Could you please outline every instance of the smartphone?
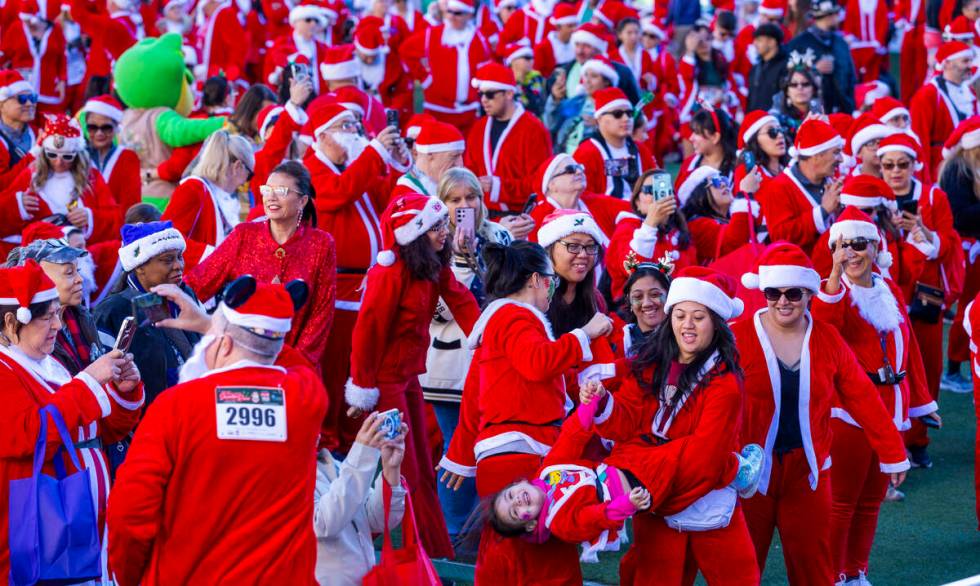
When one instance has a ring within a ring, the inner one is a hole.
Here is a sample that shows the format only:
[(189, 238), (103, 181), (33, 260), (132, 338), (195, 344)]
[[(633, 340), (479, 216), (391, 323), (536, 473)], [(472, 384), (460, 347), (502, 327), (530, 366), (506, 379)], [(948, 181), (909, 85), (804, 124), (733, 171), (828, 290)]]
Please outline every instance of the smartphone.
[(298, 82), (303, 82), (310, 79), (309, 67), (305, 64), (301, 63), (290, 63), (291, 76)]
[(652, 174), (653, 182), (653, 197), (655, 201), (674, 196), (673, 187), (670, 174), (666, 172), (660, 171)]
[(460, 207), (455, 210), (456, 217), (455, 219), (456, 229), (466, 229), (471, 234), (475, 234), (475, 209), (473, 208)]
[(939, 421), (935, 418), (933, 414), (929, 414), (919, 417), (920, 422), (927, 427), (935, 429), (939, 429), (940, 425)]
[(399, 435), (401, 426), (401, 416), (400, 412), (397, 408), (377, 414), (381, 420), (380, 430), (384, 431), (386, 439), (391, 440), (395, 439)]
[(756, 164), (755, 156), (752, 152), (748, 150), (744, 150), (741, 157), (746, 170), (746, 175), (752, 172)]
[(910, 197), (910, 198), (899, 203), (898, 206), (899, 210), (903, 212), (907, 212), (915, 216), (918, 212), (918, 202), (914, 199)]
[(531, 213), (536, 206), (537, 193), (531, 193), (528, 198), (522, 209), (522, 214), (527, 215)]
[(158, 322), (171, 317), (165, 299), (158, 294), (150, 292), (133, 298), (132, 303), (134, 310), (141, 310), (152, 325)]
[(128, 352), (135, 337), (138, 325), (134, 316), (128, 316), (123, 321), (121, 325), (112, 349), (121, 351), (124, 353)]
[(388, 109), (385, 111), (386, 115), (386, 125), (400, 130), (399, 121), (399, 116), (397, 111), (392, 109)]

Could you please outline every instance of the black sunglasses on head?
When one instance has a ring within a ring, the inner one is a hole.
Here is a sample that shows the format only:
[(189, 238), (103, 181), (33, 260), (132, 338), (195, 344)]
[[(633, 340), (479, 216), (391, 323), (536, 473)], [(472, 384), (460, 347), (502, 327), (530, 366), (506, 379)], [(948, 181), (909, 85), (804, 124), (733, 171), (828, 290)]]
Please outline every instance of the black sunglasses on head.
[(781, 297), (785, 295), (786, 299), (791, 302), (799, 302), (803, 297), (803, 289), (798, 287), (794, 287), (783, 290), (776, 288), (768, 287), (763, 290), (765, 298), (769, 301), (778, 301)]
[(93, 124), (87, 124), (86, 127), (88, 134), (92, 135), (101, 132), (105, 134), (113, 133), (115, 128), (114, 125), (110, 124), (97, 125)]

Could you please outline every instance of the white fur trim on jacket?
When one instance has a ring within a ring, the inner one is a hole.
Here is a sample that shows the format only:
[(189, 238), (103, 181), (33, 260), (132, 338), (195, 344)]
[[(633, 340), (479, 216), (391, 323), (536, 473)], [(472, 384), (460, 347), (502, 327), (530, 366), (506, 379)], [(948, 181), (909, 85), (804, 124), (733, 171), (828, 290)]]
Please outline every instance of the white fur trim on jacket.
[(553, 331), (549, 320), (540, 310), (528, 304), (510, 299), (506, 298), (501, 298), (493, 301), (486, 306), (477, 321), (474, 325), (467, 340), (467, 345), (469, 349), (473, 350), (480, 346), (483, 333), (490, 320), (497, 311), (501, 308), (508, 305), (515, 305), (524, 309), (530, 312), (541, 322), (544, 327), (549, 340), (554, 341)]
[(643, 222), (640, 227), (634, 230), (632, 239), (629, 244), (630, 248), (639, 255), (650, 259), (654, 253), (658, 235), (658, 229)]
[(451, 460), (446, 456), (443, 456), (438, 465), (439, 468), (457, 475), (469, 478), (475, 477), (477, 469), (476, 467), (464, 466), (457, 463)]
[(913, 238), (911, 233), (907, 236), (906, 241), (922, 253), (929, 260), (934, 260), (939, 257), (941, 243), (937, 232), (932, 232), (932, 240), (925, 242), (916, 242)]
[(730, 206), (730, 214), (741, 213), (748, 213), (751, 208), (751, 213), (754, 218), (758, 218), (760, 211), (760, 206), (758, 202), (754, 200), (750, 200), (743, 197), (734, 199), (734, 200)]
[(354, 383), (352, 378), (349, 378), (345, 385), (345, 399), (350, 406), (355, 407), (363, 411), (369, 411), (375, 407), (380, 396), (380, 390), (376, 387), (368, 388), (359, 386)]
[(101, 409), (101, 417), (108, 417), (111, 413), (111, 402), (105, 389), (92, 376), (85, 372), (81, 372), (73, 378), (84, 382), (97, 400)]
[(132, 242), (120, 248), (118, 254), (122, 267), (126, 272), (130, 272), (147, 262), (154, 257), (168, 251), (175, 250), (183, 252), (186, 248), (186, 243), (181, 233), (176, 228), (168, 228)]

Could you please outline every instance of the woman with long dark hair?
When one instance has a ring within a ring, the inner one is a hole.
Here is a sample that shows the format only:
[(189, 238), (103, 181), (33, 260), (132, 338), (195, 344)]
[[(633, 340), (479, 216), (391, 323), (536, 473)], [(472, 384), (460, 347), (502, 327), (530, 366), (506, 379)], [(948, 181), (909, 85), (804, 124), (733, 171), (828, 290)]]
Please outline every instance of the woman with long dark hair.
[(731, 117), (722, 110), (708, 107), (704, 107), (694, 113), (689, 124), (691, 133), (688, 137), (692, 144), (694, 153), (682, 162), (675, 181), (675, 190), (679, 190), (685, 179), (700, 166), (711, 166), (724, 175), (731, 177), (737, 164), (738, 131)]
[(783, 171), (788, 166), (790, 159), (788, 153), (785, 132), (776, 117), (764, 111), (757, 110), (747, 113), (739, 129), (738, 147), (743, 152), (734, 173), (734, 185), (739, 186), (741, 181), (752, 170), (747, 168), (746, 160), (752, 160), (753, 169), (758, 169), (761, 177), (760, 186)]
[(479, 308), (471, 292), (456, 279), (450, 266), (452, 249), (448, 242), (448, 207), (438, 199), (418, 194), (409, 194), (392, 200), (381, 217), (385, 250), (378, 254), (378, 263), (368, 270), (364, 295), (353, 332), (350, 368), (351, 376), (346, 385), (345, 398), (350, 407), (348, 415), (355, 418), (376, 408), (381, 411), (398, 409), (409, 426), (403, 472), (413, 493), (420, 519), (427, 519), (421, 527), (422, 540), (427, 552), (434, 557), (452, 556), (452, 548), (438, 500), (434, 468), (429, 447), (423, 398), (418, 375), (424, 372), (429, 339), (429, 325), (441, 296), (464, 332), (468, 334), (479, 316)]
[(787, 139), (791, 142), (795, 140), (796, 132), (810, 113), (823, 114), (823, 109), (819, 82), (820, 78), (813, 68), (812, 58), (794, 53), (789, 60), (787, 73), (780, 83), (780, 93), (773, 96), (773, 107), (769, 112), (778, 119), (780, 125), (787, 131)]
[(617, 358), (633, 357), (640, 344), (653, 333), (666, 317), (664, 307), (670, 284), (670, 276), (674, 266), (668, 263), (631, 262), (625, 267), (629, 276), (623, 288), (620, 306), (612, 316), (614, 321), (614, 331), (610, 338)]
[(737, 198), (733, 193), (733, 185), (728, 178), (709, 167), (701, 167), (686, 179), (678, 194), (697, 252), (697, 263), (704, 265), (733, 251), (751, 240), (750, 222), (755, 222), (759, 214), (759, 204), (746, 197), (757, 192), (762, 177), (757, 170), (742, 178)]
[[(606, 463), (625, 472), (632, 486), (643, 486), (651, 493), (651, 512), (634, 515), (634, 543), (620, 563), (621, 584), (685, 584), (699, 569), (709, 583), (758, 585), (759, 573), (752, 544), (732, 483), (742, 472), (731, 452), (737, 452), (738, 427), (742, 406), (742, 373), (734, 338), (726, 322), (742, 313), (742, 302), (735, 297), (736, 284), (733, 278), (705, 267), (686, 267), (672, 281), (665, 305), (668, 321), (641, 344), (632, 363), (633, 375), (625, 378), (619, 391), (600, 402), (595, 420), (599, 435), (616, 442)], [(709, 520), (694, 511), (707, 507), (719, 513)]]

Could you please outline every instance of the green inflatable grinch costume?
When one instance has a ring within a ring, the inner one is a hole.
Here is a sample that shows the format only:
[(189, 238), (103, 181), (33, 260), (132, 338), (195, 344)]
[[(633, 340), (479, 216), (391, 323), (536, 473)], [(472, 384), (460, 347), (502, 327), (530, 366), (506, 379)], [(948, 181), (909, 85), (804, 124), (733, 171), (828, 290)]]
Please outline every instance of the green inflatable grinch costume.
[[(185, 64), (181, 36), (170, 33), (157, 38), (146, 38), (124, 52), (116, 62), (114, 73), (115, 90), (127, 108), (121, 123), (121, 143), (139, 155), (144, 176), (143, 197), (159, 205), (164, 204), (176, 186), (156, 178), (155, 171), (159, 164), (170, 157), (173, 148), (200, 143), (225, 124), (225, 117), (213, 117), (201, 119), (189, 119), (194, 100), (191, 88), (195, 80)], [(146, 181), (148, 171), (153, 178)]]

